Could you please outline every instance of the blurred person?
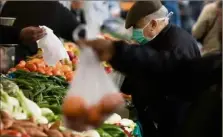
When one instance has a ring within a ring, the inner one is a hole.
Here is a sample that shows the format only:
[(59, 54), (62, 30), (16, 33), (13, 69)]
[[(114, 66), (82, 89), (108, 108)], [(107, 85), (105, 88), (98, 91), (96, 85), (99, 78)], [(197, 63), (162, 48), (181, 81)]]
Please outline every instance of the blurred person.
[(165, 7), (169, 10), (167, 11), (171, 11), (175, 13), (173, 15), (170, 19), (170, 22), (180, 27), (181, 27), (181, 21), (180, 12), (179, 5), (178, 1), (163, 1), (163, 5), (165, 5)]
[(90, 41), (85, 41), (79, 42), (79, 46), (83, 43), (92, 47), (96, 52), (101, 60), (109, 61), (113, 68), (121, 72), (127, 76), (128, 84), (124, 90), (122, 87), (122, 92), (132, 95), (133, 102), (136, 108), (138, 115), (138, 117), (143, 129), (143, 136), (148, 137), (172, 137), (173, 133), (184, 116), (184, 112), (187, 111), (187, 106), (199, 90), (188, 89), (185, 84), (187, 80), (177, 80), (183, 75), (188, 76), (182, 71), (178, 71), (178, 67), (180, 67), (182, 62), (195, 58), (200, 58), (200, 53), (194, 38), (184, 30), (168, 22), (168, 11), (165, 6), (163, 6), (159, 0), (151, 0), (149, 1), (141, 1), (134, 4), (128, 13), (126, 21), (126, 29), (133, 27), (133, 38), (141, 45), (135, 44), (128, 44), (122, 41), (113, 42), (108, 40), (101, 40), (101, 39)]
[[(218, 11), (218, 7), (222, 6), (221, 1), (216, 1), (205, 5), (197, 21), (194, 25), (192, 30), (192, 34), (202, 45), (202, 54), (207, 54), (205, 53), (211, 52), (216, 50), (220, 50), (221, 44), (221, 42), (219, 38), (219, 30), (223, 29), (222, 28), (222, 24), (218, 22), (221, 20), (221, 16)], [(218, 6), (219, 5), (221, 6)]]
[(187, 6), (191, 7), (191, 16), (194, 21), (196, 21), (198, 18), (201, 12), (204, 5), (204, 1), (189, 1), (189, 5)]
[(79, 27), (81, 30), (79, 33), (79, 36), (78, 34), (79, 38), (80, 38), (84, 39), (86, 36), (86, 29), (85, 24), (86, 26), (86, 21), (84, 11), (82, 7), (83, 7), (83, 1), (72, 1), (71, 4), (71, 9), (70, 7), (72, 14), (73, 12), (73, 16), (78, 22), (82, 27), (83, 28)]
[(188, 32), (191, 33), (191, 29), (194, 23), (194, 22), (191, 15), (191, 7), (189, 5), (189, 0), (180, 0), (179, 3), (180, 10), (181, 20), (182, 26), (180, 26)]
[(45, 30), (38, 27), (26, 27), (22, 29), (20, 29), (10, 26), (6, 26), (0, 25), (0, 44), (11, 44), (24, 43), (29, 44), (38, 40), (45, 36)]
[[(15, 17), (16, 19), (14, 23), (14, 26), (19, 29), (24, 28), (30, 26), (38, 26), (43, 25), (48, 27), (52, 29), (57, 36), (70, 41), (74, 41), (73, 36), (73, 35), (77, 35), (79, 33), (80, 29), (78, 29), (79, 25), (78, 21), (73, 18), (72, 13), (65, 7), (60, 3), (57, 1), (7, 1), (4, 6), (0, 15), (0, 16), (7, 17)], [(25, 59), (27, 56), (31, 56), (37, 53), (37, 45), (38, 44), (34, 43), (32, 44), (26, 45), (28, 44), (23, 44), (23, 45), (16, 48), (16, 61), (17, 63), (21, 60)]]

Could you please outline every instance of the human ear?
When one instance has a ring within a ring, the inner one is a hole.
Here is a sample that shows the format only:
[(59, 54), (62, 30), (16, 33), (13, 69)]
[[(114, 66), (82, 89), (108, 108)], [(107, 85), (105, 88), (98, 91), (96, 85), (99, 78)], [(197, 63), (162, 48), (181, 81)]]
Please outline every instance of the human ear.
[(151, 32), (152, 31), (156, 28), (158, 24), (157, 21), (153, 20), (151, 20), (151, 30), (152, 28)]

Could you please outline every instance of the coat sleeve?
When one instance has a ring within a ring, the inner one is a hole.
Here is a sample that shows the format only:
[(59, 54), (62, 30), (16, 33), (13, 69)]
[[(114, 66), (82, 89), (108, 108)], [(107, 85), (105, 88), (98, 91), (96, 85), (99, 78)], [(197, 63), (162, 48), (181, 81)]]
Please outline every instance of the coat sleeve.
[(151, 72), (156, 73), (163, 73), (169, 71), (174, 71), (174, 64), (176, 64), (177, 59), (175, 59), (167, 52), (158, 52), (154, 50), (148, 45), (144, 46), (132, 45), (125, 44), (127, 43), (121, 41), (117, 42), (114, 42), (115, 52), (114, 56), (113, 57), (110, 62), (114, 69), (115, 69), (125, 74), (130, 74), (142, 72), (142, 74), (147, 74)]
[(192, 29), (192, 35), (197, 39), (199, 39), (203, 37), (203, 34), (204, 36), (208, 28), (209, 21), (209, 17), (210, 7), (211, 9), (210, 5), (206, 5), (203, 9), (197, 21), (194, 25)]
[(20, 42), (19, 38), (20, 32), (21, 30), (11, 26), (4, 26), (0, 25), (0, 43), (5, 44), (18, 43)]
[(65, 7), (60, 3), (58, 1), (58, 10), (60, 10), (60, 15), (57, 16), (60, 16), (60, 22), (59, 20), (60, 24), (60, 32), (59, 32), (61, 37), (65, 39), (70, 41), (74, 41), (73, 36), (74, 31), (77, 29), (80, 24), (78, 22), (75, 18), (73, 18), (72, 12), (71, 12)]

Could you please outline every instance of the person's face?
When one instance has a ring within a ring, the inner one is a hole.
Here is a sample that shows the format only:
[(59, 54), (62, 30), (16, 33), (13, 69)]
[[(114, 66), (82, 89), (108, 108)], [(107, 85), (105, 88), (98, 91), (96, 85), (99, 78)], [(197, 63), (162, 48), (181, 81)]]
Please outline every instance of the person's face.
[(145, 37), (149, 38), (153, 38), (154, 36), (155, 38), (156, 34), (157, 36), (163, 26), (166, 24), (166, 19), (164, 18), (160, 19), (155, 19), (150, 21), (146, 23), (145, 22), (138, 25), (140, 26), (139, 28), (143, 29), (143, 33)]

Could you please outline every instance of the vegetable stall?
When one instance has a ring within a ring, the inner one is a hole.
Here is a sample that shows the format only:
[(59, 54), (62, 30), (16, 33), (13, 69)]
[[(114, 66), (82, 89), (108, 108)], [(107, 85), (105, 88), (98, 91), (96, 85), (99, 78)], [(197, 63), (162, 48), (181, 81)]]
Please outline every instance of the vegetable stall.
[[(78, 132), (65, 128), (62, 115), (61, 108), (63, 97), (65, 96), (73, 76), (75, 77), (75, 69), (78, 61), (79, 51), (77, 47), (74, 43), (66, 42), (68, 43), (64, 43), (65, 48), (69, 56), (69, 59), (61, 60), (54, 66), (48, 66), (46, 62), (43, 60), (42, 51), (40, 48), (38, 53), (27, 60), (23, 60), (13, 68), (10, 69), (7, 74), (1, 74), (0, 81), (1, 102), (0, 109), (1, 109), (0, 114), (1, 117), (0, 122), (0, 136), (27, 137), (126, 137), (141, 136), (138, 132), (139, 128), (132, 120), (126, 118), (122, 119), (121, 116), (115, 113), (106, 120), (103, 125), (96, 129), (83, 132)], [(104, 69), (109, 75), (113, 71), (109, 63), (103, 62)], [(131, 96), (123, 95), (128, 104), (131, 99)], [(100, 36), (103, 38), (109, 39), (108, 35)]]

